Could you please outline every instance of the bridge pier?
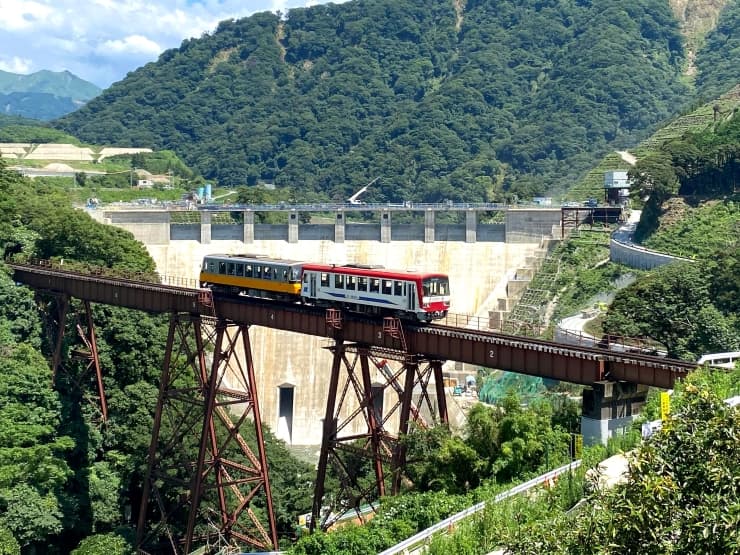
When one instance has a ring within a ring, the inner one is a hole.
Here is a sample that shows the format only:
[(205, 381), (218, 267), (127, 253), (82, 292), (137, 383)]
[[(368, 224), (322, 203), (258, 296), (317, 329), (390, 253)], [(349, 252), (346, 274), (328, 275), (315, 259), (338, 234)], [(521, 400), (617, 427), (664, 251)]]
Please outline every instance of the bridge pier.
[(391, 213), (387, 209), (383, 209), (381, 213), (381, 224), (380, 239), (381, 243), (391, 243)]
[(581, 430), (585, 445), (593, 445), (599, 443), (606, 444), (608, 439), (628, 428), (631, 424), (634, 416), (638, 414), (645, 403), (648, 390), (648, 386), (627, 382), (613, 382), (603, 381), (594, 383), (591, 389), (584, 389), (582, 396), (582, 407)]
[(431, 243), (435, 242), (435, 213), (432, 209), (428, 209), (424, 214), (424, 243)]
[(254, 231), (254, 227), (255, 213), (250, 210), (245, 210), (243, 213), (243, 242), (246, 244), (250, 244), (254, 243), (255, 237)]
[[(400, 321), (395, 318), (387, 318), (382, 332), (394, 339), (398, 349), (380, 349), (369, 345), (356, 343), (347, 344), (343, 342), (341, 313), (335, 309), (329, 309), (326, 316), (328, 327), (333, 329), (336, 343), (330, 348), (333, 357), (314, 496), (310, 528), (327, 530), (345, 514), (354, 511), (359, 519), (363, 519), (362, 505), (369, 505), (373, 511), (377, 511), (379, 499), (389, 491), (394, 495), (400, 492), (402, 474), (406, 461), (406, 449), (399, 437), (409, 432), (409, 424), (412, 420), (420, 429), (448, 420), (441, 360), (426, 359), (421, 355), (415, 355), (407, 347)], [(330, 466), (339, 476), (341, 490), (327, 514), (323, 511), (326, 474)], [(356, 457), (370, 459), (375, 475), (375, 483), (360, 483), (362, 477), (356, 474)], [(356, 419), (365, 421), (366, 433), (351, 433)], [(401, 369), (392, 369), (389, 359), (401, 362)], [(389, 429), (394, 420), (398, 420), (398, 433)], [(395, 399), (389, 410), (385, 405), (386, 399)]]
[(477, 240), (477, 214), (475, 210), (469, 209), (466, 213), (466, 232), (465, 239), (467, 243), (475, 243)]
[[(164, 541), (176, 555), (191, 553), (195, 541), (203, 541), (202, 537), (196, 538), (196, 526), (209, 511), (221, 517), (207, 519), (217, 527), (208, 532), (214, 540), (225, 538), (234, 544), (248, 544), (263, 551), (276, 549), (278, 545), (276, 523), (270, 487), (256, 384), (247, 324), (235, 324), (219, 318), (213, 326), (204, 326), (200, 315), (173, 313), (171, 317), (147, 463), (147, 468), (137, 522), (137, 552), (145, 552)], [(256, 441), (256, 453), (240, 435), (240, 426), (254, 426)], [(251, 503), (259, 495), (264, 501), (264, 523), (252, 512)], [(183, 446), (197, 447), (197, 460), (183, 465)], [(175, 534), (185, 536), (173, 538), (170, 523), (187, 522), (186, 528)], [(209, 369), (206, 360), (206, 347), (214, 344), (213, 359)], [(237, 353), (239, 346), (243, 351), (245, 360), (241, 361)]]
[(298, 213), (294, 211), (289, 213), (288, 224), (288, 243), (297, 243), (299, 234), (298, 233), (298, 228), (299, 222)]
[(345, 239), (345, 214), (343, 210), (338, 210), (336, 214), (335, 223), (335, 243), (344, 243)]
[(201, 221), (200, 226), (200, 240), (201, 244), (210, 244), (211, 240), (211, 213), (207, 211), (200, 211), (200, 218)]

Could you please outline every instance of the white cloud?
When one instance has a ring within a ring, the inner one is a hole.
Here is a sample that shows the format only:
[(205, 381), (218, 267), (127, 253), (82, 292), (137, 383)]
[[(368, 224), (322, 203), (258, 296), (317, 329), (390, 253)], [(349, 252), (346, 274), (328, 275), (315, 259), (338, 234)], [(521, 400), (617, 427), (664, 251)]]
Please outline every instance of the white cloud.
[(12, 31), (33, 28), (40, 22), (50, 16), (53, 11), (51, 7), (43, 2), (28, 1), (22, 0), (0, 0), (0, 13), (2, 13), (2, 24), (5, 31)]
[(163, 51), (161, 46), (146, 37), (139, 35), (130, 35), (121, 39), (109, 40), (105, 41), (98, 45), (95, 50), (98, 55), (104, 56), (110, 54), (120, 55), (121, 54), (146, 54), (156, 56)]
[(31, 60), (27, 59), (23, 59), (18, 57), (14, 57), (8, 60), (0, 59), (0, 70), (15, 73), (24, 74), (29, 72), (32, 65)]

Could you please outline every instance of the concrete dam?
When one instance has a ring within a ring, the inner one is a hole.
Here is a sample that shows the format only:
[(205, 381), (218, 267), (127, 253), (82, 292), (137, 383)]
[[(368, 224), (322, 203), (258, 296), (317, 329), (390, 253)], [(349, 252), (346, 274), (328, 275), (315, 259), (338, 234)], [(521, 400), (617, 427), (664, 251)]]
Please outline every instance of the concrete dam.
[[(263, 235), (260, 225), (247, 230), (248, 220), (242, 225), (211, 227), (211, 217), (201, 217), (201, 223), (184, 228), (171, 224), (167, 211), (111, 211), (100, 209), (91, 211), (91, 215), (100, 221), (128, 230), (144, 244), (155, 262), (160, 275), (197, 279), (203, 255), (217, 253), (252, 253), (287, 259), (340, 264), (372, 264), (400, 270), (441, 271), (449, 274), (452, 299), (451, 313), (485, 316), (507, 296), (509, 282), (522, 269), (532, 267), (533, 261), (544, 257), (547, 241), (559, 232), (560, 210), (523, 210), (510, 221), (507, 213), (508, 231), (499, 223), (488, 229), (477, 223), (471, 240), (471, 218), (456, 228), (447, 224), (442, 234), (432, 218), (431, 239), (429, 226), (413, 239), (396, 240), (390, 227), (384, 236), (382, 219), (380, 225), (367, 224), (360, 234), (377, 239), (352, 239), (353, 232), (327, 238), (327, 226), (302, 225), (303, 229), (290, 230), (291, 221), (280, 230), (273, 226)], [(292, 446), (318, 446), (321, 442), (332, 356), (326, 348), (334, 343), (329, 339), (323, 339), (254, 326), (250, 334), (262, 419), (280, 439)], [(449, 412), (451, 424), (461, 423), (462, 415), (450, 397)], [(444, 367), (450, 373), (475, 373), (475, 369), (461, 369), (451, 362)], [(391, 408), (397, 401), (389, 387), (382, 405)], [(434, 235), (454, 237), (458, 240), (434, 240)], [(379, 375), (372, 378), (382, 384), (383, 378)], [(397, 425), (391, 417), (390, 426)]]

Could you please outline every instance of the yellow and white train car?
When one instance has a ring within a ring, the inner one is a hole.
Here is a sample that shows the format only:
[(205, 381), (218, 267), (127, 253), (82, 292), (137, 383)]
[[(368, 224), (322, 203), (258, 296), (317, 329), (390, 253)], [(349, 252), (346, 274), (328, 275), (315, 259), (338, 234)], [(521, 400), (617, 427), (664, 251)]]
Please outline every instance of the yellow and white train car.
[(215, 293), (238, 294), (243, 293), (250, 296), (284, 300), (299, 301), (301, 293), (301, 279), (303, 262), (271, 258), (263, 255), (243, 255), (211, 254), (204, 257), (199, 278), (201, 287), (211, 288)]

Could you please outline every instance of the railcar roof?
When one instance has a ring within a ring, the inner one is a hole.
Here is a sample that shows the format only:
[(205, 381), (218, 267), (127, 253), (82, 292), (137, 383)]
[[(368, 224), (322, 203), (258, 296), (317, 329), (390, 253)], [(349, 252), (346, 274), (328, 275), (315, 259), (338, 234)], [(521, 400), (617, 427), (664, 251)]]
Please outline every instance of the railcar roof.
[(391, 279), (438, 278), (444, 278), (448, 279), (448, 275), (441, 272), (436, 272), (422, 271), (411, 269), (406, 270), (379, 268), (358, 267), (357, 265), (343, 265), (304, 263), (303, 270), (339, 273)]
[(245, 262), (250, 262), (267, 264), (304, 265), (305, 261), (299, 261), (286, 259), (274, 258), (265, 255), (243, 254), (206, 254), (204, 258)]

